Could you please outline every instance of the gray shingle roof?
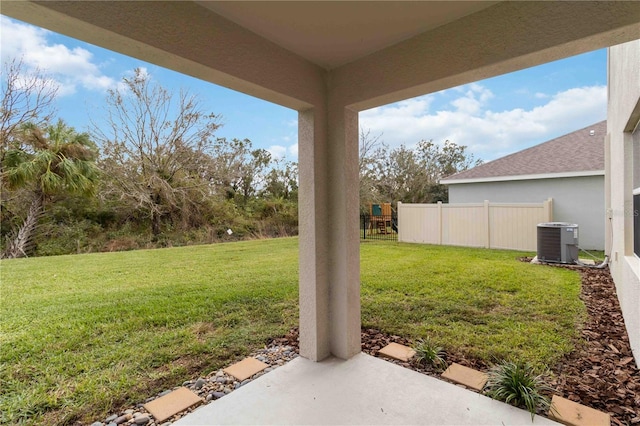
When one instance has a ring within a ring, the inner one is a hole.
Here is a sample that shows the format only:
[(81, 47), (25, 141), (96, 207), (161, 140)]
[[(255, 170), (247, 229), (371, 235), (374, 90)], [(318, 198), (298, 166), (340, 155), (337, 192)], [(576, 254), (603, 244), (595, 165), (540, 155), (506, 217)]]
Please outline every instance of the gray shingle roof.
[(518, 152), (506, 156), (456, 174), (446, 178), (444, 183), (457, 183), (448, 181), (489, 178), (510, 176), (533, 175), (604, 170), (604, 140), (606, 133), (606, 120)]

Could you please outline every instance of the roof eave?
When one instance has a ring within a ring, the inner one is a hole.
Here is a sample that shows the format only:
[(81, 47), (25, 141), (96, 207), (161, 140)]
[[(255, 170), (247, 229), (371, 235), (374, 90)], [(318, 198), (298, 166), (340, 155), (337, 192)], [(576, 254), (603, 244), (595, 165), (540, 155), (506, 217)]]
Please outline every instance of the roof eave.
[(453, 179), (441, 179), (440, 183), (445, 185), (462, 184), (474, 183), (495, 182), (529, 180), (545, 179), (566, 178), (590, 176), (605, 176), (605, 170), (591, 170), (589, 171), (576, 171), (572, 172), (550, 173), (523, 175), (501, 176), (488, 177)]

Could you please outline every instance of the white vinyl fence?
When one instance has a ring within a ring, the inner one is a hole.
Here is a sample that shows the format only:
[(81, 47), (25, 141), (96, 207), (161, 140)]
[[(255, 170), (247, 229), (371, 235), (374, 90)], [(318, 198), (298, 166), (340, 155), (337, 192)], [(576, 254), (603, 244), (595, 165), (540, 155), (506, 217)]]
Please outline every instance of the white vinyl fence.
[(482, 203), (456, 204), (407, 204), (398, 202), (398, 241), (414, 243), (448, 245), (537, 251), (537, 224), (552, 221), (552, 198), (542, 203), (491, 203), (487, 200)]

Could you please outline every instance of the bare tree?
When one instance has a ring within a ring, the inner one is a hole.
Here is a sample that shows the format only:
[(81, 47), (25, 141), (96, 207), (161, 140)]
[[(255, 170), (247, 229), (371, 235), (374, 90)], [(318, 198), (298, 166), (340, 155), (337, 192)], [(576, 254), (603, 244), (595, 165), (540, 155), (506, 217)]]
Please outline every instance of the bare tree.
[(204, 112), (195, 96), (183, 91), (176, 97), (168, 90), (153, 82), (143, 70), (137, 68), (133, 77), (123, 79), (123, 86), (109, 91), (107, 99), (107, 116), (105, 129), (93, 122), (93, 133), (103, 150), (102, 166), (110, 177), (107, 189), (144, 215), (150, 220), (153, 234), (158, 235), (164, 222), (179, 218), (184, 221), (189, 221), (189, 214), (199, 214), (199, 204), (204, 203), (209, 195), (208, 177), (215, 132), (219, 125), (219, 116)]
[(228, 140), (224, 138), (218, 138), (214, 144), (212, 156), (213, 166), (210, 175), (211, 182), (215, 191), (229, 200), (233, 199), (243, 206), (265, 186), (267, 170), (274, 160), (269, 152), (263, 149), (253, 149), (251, 141), (247, 139), (242, 140), (236, 139)]
[(372, 136), (370, 128), (365, 131), (362, 127), (360, 130), (359, 153), (359, 168), (361, 176), (372, 164), (376, 162), (377, 154), (384, 145), (382, 138), (382, 133)]
[[(7, 165), (7, 153), (14, 151), (23, 151), (30, 154), (34, 153), (32, 148), (25, 144), (23, 130), (25, 126), (30, 125), (43, 129), (51, 119), (54, 113), (54, 103), (58, 87), (56, 83), (45, 75), (40, 69), (29, 69), (20, 58), (13, 58), (2, 64), (0, 108), (0, 173), (3, 177), (0, 181), (0, 219), (2, 223), (1, 232), (3, 239), (17, 237), (14, 233), (14, 222), (21, 216), (20, 209), (21, 203), (15, 203), (11, 206), (11, 199), (19, 200), (20, 191), (7, 187), (7, 182), (4, 178)], [(34, 227), (38, 220), (32, 220)], [(23, 231), (22, 236), (28, 235)]]
[(4, 155), (12, 143), (16, 141), (16, 137), (22, 125), (29, 123), (40, 128), (44, 127), (51, 119), (55, 112), (54, 103), (58, 88), (57, 84), (40, 69), (28, 70), (22, 59), (15, 58), (3, 64), (2, 87), (2, 96), (0, 100), (0, 159), (4, 160)]
[(361, 209), (365, 209), (368, 204), (375, 201), (380, 201), (378, 195), (376, 188), (377, 176), (377, 165), (382, 159), (385, 153), (386, 147), (382, 140), (382, 133), (377, 135), (372, 135), (370, 128), (365, 131), (362, 127), (360, 130), (359, 153), (359, 168), (360, 184), (359, 188)]
[(298, 168), (297, 163), (275, 160), (273, 163), (274, 167), (265, 175), (265, 183), (264, 188), (261, 193), (261, 196), (268, 199), (297, 200), (298, 184)]

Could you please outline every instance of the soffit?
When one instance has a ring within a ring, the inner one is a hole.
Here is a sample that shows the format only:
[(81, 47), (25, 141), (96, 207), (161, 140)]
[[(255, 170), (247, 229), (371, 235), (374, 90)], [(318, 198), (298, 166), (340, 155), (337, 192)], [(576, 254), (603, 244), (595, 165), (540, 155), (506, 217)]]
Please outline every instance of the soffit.
[(496, 1), (358, 1), (199, 1), (197, 3), (296, 54), (326, 69), (335, 68), (419, 34), (456, 20), (498, 3)]

